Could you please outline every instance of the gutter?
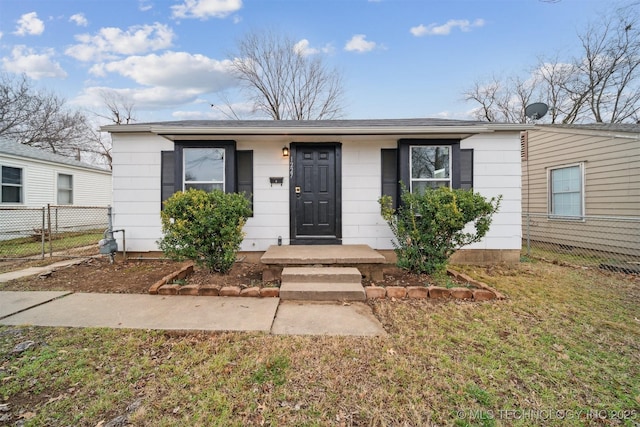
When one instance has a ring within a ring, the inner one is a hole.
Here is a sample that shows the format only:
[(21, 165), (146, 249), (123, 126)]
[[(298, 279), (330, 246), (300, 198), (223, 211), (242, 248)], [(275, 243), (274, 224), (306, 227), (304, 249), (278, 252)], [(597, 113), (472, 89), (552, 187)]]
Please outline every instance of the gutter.
[(112, 133), (151, 133), (159, 135), (265, 135), (404, 135), (427, 134), (473, 134), (490, 133), (502, 131), (520, 131), (533, 129), (533, 125), (523, 124), (494, 124), (489, 123), (485, 125), (455, 126), (397, 126), (392, 127), (384, 126), (351, 127), (231, 127), (193, 126), (165, 126), (156, 124), (142, 125), (113, 125), (103, 126), (100, 130)]

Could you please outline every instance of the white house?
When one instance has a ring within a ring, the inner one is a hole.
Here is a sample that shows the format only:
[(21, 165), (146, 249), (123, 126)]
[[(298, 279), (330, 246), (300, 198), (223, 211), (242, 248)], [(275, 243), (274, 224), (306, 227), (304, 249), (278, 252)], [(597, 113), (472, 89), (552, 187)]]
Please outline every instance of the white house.
[(0, 201), (2, 207), (42, 207), (48, 204), (57, 205), (107, 206), (111, 203), (112, 186), (111, 181), (111, 171), (67, 157), (5, 139), (0, 139), (0, 165), (2, 172), (2, 193)]
[(487, 197), (502, 195), (503, 199), (490, 231), (483, 240), (458, 253), (458, 261), (518, 261), (521, 247), (521, 191), (520, 132), (530, 126), (519, 124), (499, 124), (471, 121), (428, 119), (379, 120), (285, 121), (184, 121), (105, 126), (103, 130), (111, 132), (113, 140), (113, 196), (114, 228), (126, 230), (127, 252), (157, 252), (157, 240), (162, 237), (160, 214), (162, 202), (174, 192), (190, 188), (219, 189), (229, 192), (244, 192), (252, 197), (253, 216), (247, 222), (241, 251), (260, 252), (275, 244), (366, 244), (377, 250), (392, 250), (392, 233), (380, 214), (379, 197), (386, 193), (398, 199), (400, 180), (410, 189), (444, 185), (454, 188), (471, 188)]
[[(28, 208), (41, 209), (49, 205), (72, 207), (84, 206), (103, 207), (110, 205), (112, 196), (111, 171), (43, 150), (5, 139), (0, 139), (0, 168), (1, 172), (0, 183), (1, 187), (0, 198), (0, 239), (14, 238), (19, 230), (42, 228), (42, 215), (34, 211), (29, 215)], [(82, 224), (86, 222), (87, 212), (76, 208), (73, 214), (68, 214), (65, 219), (72, 224)], [(101, 224), (107, 220), (100, 219)]]

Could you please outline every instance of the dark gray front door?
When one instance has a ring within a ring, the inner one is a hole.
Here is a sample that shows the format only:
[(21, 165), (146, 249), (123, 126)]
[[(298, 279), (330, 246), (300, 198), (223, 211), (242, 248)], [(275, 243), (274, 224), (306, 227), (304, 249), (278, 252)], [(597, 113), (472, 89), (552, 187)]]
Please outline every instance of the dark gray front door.
[(299, 143), (292, 145), (292, 166), (293, 178), (290, 182), (292, 211), (291, 244), (340, 244), (341, 234), (340, 173), (340, 144), (305, 144)]

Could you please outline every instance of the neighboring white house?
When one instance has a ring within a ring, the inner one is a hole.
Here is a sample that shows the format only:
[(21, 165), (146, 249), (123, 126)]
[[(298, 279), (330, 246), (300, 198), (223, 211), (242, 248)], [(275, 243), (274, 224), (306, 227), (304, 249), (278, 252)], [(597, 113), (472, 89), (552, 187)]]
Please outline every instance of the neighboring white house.
[[(43, 150), (5, 139), (0, 139), (0, 167), (1, 171), (0, 182), (1, 187), (0, 200), (0, 239), (12, 238), (13, 231), (38, 228), (42, 228), (41, 215), (25, 215), (26, 208), (40, 209), (49, 205), (78, 207), (79, 206), (106, 207), (112, 203), (112, 180), (111, 171)], [(69, 220), (83, 224), (86, 213), (76, 208), (76, 213), (68, 216)]]
[(0, 202), (2, 207), (16, 206), (33, 207), (42, 207), (48, 204), (57, 205), (104, 206), (111, 205), (112, 192), (111, 171), (70, 158), (12, 141), (0, 139), (0, 164), (2, 176), (2, 193)]
[(251, 195), (253, 212), (244, 229), (246, 234), (241, 251), (265, 251), (270, 245), (283, 244), (366, 244), (377, 250), (392, 250), (392, 233), (380, 214), (379, 197), (387, 193), (397, 200), (401, 181), (410, 189), (442, 185), (458, 188), (471, 188), (487, 197), (502, 195), (503, 199), (490, 231), (481, 242), (472, 245), (457, 254), (460, 261), (518, 261), (521, 247), (521, 189), (520, 132), (531, 126), (441, 119), (392, 119), (384, 120), (286, 121), (185, 121), (105, 126), (103, 130), (111, 132), (113, 141), (113, 195), (114, 228), (126, 230), (127, 252), (157, 252), (157, 240), (162, 237), (160, 214), (162, 202), (174, 192), (189, 188), (220, 189), (229, 192), (244, 192)]

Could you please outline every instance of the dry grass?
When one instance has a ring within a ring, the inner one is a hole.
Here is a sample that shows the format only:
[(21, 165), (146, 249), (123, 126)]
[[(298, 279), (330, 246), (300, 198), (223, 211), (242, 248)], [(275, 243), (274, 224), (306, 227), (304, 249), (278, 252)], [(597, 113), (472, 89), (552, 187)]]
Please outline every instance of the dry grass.
[[(564, 267), (539, 262), (492, 269), (457, 267), (511, 297), (505, 301), (487, 303), (396, 301), (377, 301), (371, 306), (390, 334), (379, 338), (275, 336), (243, 333), (193, 334), (98, 329), (0, 328), (0, 404), (9, 403), (13, 423), (23, 410), (28, 425), (95, 425), (125, 414), (133, 425), (163, 426), (294, 425), (380, 426), (469, 425), (636, 425), (640, 420), (640, 282), (634, 277)], [(19, 356), (9, 353), (16, 343), (29, 339), (40, 344)], [(600, 419), (595, 416), (624, 416), (627, 410), (627, 419)], [(567, 411), (563, 421), (552, 411)]]

